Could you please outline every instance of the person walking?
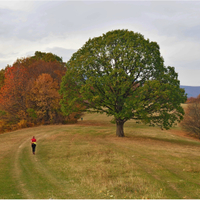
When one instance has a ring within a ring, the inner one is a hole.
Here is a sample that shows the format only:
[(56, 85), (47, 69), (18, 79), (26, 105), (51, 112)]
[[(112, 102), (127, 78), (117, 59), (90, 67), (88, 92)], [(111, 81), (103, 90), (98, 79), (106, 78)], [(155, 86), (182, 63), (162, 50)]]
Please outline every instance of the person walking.
[(31, 140), (32, 151), (35, 156), (36, 141), (35, 137), (33, 135), (33, 138)]

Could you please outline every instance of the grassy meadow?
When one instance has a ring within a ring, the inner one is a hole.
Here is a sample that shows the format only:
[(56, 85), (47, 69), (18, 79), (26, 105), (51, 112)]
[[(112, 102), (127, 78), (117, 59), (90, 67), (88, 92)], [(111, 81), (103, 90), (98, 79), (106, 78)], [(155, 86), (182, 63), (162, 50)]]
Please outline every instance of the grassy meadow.
[[(143, 199), (147, 198), (154, 199), (183, 199), (200, 198), (200, 141), (187, 137), (183, 137), (184, 133), (177, 127), (167, 131), (154, 127), (150, 127), (130, 121), (125, 124), (125, 138), (119, 138), (115, 136), (115, 125), (109, 122), (111, 118), (98, 114), (85, 114), (78, 124), (70, 125), (64, 125), (42, 126), (31, 128), (23, 129), (0, 135), (0, 199), (21, 199), (25, 198), (32, 199), (93, 199)], [(36, 155), (32, 155), (30, 140), (34, 134), (37, 140)]]

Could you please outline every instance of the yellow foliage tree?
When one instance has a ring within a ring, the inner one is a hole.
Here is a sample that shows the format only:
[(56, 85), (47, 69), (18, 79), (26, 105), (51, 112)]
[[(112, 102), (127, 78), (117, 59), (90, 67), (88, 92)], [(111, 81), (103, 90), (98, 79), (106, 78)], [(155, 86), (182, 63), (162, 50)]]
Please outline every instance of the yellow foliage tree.
[(59, 86), (57, 81), (52, 78), (49, 74), (41, 74), (36, 80), (33, 84), (32, 88), (29, 93), (29, 102), (28, 100), (29, 107), (33, 108), (37, 116), (37, 120), (41, 121), (42, 120), (43, 120), (45, 124), (51, 123), (55, 122), (58, 114), (59, 107), (60, 96), (58, 92)]

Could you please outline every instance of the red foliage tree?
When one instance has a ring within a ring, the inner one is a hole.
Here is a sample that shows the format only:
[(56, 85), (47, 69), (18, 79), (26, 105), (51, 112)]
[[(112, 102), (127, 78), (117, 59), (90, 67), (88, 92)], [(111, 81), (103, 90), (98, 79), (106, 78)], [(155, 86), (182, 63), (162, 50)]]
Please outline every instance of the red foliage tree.
[(196, 98), (192, 97), (191, 97), (187, 98), (186, 104), (187, 103), (193, 103), (191, 102), (195, 101)]
[(4, 84), (1, 88), (0, 93), (0, 103), (1, 109), (5, 110), (11, 114), (16, 115), (16, 117), (19, 117), (19, 115), (26, 111), (26, 99), (25, 101), (27, 89), (27, 84), (29, 80), (29, 75), (27, 70), (24, 66), (18, 67), (13, 66), (8, 68), (7, 69), (5, 73), (5, 80)]

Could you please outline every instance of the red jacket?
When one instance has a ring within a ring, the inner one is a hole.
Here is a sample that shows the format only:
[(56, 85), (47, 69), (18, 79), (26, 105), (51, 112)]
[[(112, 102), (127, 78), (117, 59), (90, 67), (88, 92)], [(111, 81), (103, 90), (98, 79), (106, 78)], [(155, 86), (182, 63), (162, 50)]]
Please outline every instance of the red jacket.
[(36, 139), (34, 137), (32, 140), (31, 138), (32, 144), (36, 144)]

